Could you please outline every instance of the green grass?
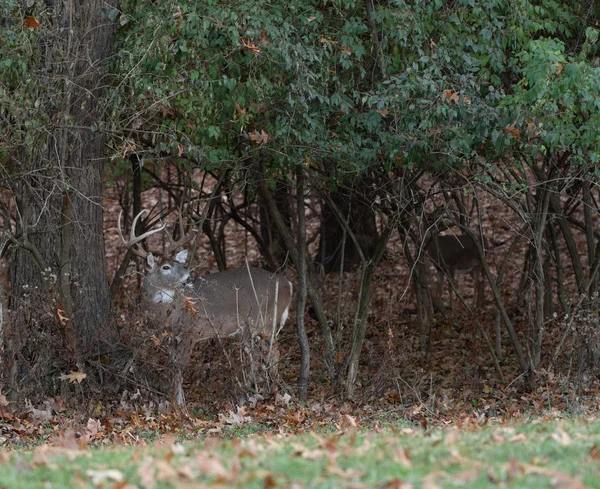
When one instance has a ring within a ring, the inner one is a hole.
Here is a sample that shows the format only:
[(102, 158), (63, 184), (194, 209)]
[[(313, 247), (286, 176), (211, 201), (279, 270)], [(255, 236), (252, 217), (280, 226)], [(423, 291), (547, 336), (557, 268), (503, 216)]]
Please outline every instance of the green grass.
[[(354, 488), (401, 487), (400, 481), (424, 489), (460, 487), (465, 488), (501, 487), (524, 488), (581, 487), (600, 488), (600, 421), (537, 422), (512, 426), (500, 425), (469, 431), (454, 428), (428, 430), (389, 427), (381, 430), (340, 434), (272, 435), (254, 435), (223, 439), (209, 439), (181, 444), (166, 443), (147, 447), (112, 447), (73, 452), (59, 448), (39, 447), (31, 451), (16, 451), (2, 457), (0, 468), (0, 488), (17, 489), (114, 488), (154, 487), (159, 488), (192, 488), (200, 481), (205, 487), (274, 488)], [(124, 481), (120, 484), (110, 478), (109, 473)], [(105, 471), (109, 469), (117, 471), (112, 473), (91, 471)]]

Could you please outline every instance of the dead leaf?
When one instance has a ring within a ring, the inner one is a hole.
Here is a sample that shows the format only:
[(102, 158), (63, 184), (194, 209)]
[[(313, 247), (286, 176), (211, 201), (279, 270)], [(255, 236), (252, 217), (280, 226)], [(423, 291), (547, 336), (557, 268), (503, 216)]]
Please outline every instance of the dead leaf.
[(512, 443), (526, 441), (528, 440), (528, 437), (523, 433), (518, 433), (509, 439), (509, 442), (514, 442)]
[(551, 434), (551, 438), (558, 443), (563, 446), (567, 446), (571, 444), (571, 438), (566, 432), (559, 428), (558, 428)]
[(85, 378), (86, 380), (87, 374), (83, 372), (80, 372), (72, 371), (68, 374), (64, 374), (59, 377), (63, 381), (67, 380), (71, 383), (77, 382), (79, 385)]
[(400, 463), (404, 466), (408, 468), (410, 468), (412, 465), (409, 454), (408, 453), (405, 449), (401, 448), (397, 448), (392, 454), (392, 458), (396, 463)]
[(457, 92), (450, 90), (445, 90), (443, 93), (444, 99), (445, 101), (449, 101), (455, 103), (455, 104), (459, 104), (459, 96)]
[(354, 417), (347, 414), (343, 414), (341, 420), (341, 424), (342, 428), (348, 429), (355, 430), (359, 427), (358, 426), (356, 419)]
[(156, 485), (156, 481), (154, 461), (149, 457), (145, 457), (139, 466), (137, 471), (142, 487), (149, 489), (154, 489)]
[(240, 38), (243, 47), (257, 54), (260, 54), (261, 50), (254, 43), (248, 39), (242, 37)]
[(33, 29), (39, 29), (41, 26), (40, 22), (33, 16), (27, 16), (24, 21), (24, 27), (25, 27)]
[(232, 474), (230, 471), (226, 470), (219, 460), (218, 460), (211, 454), (204, 453), (200, 453), (196, 458), (198, 464), (197, 468), (201, 473), (225, 480), (229, 480), (229, 479)]
[(86, 475), (92, 479), (92, 485), (96, 486), (108, 481), (123, 482), (124, 478), (123, 474), (119, 471), (114, 469), (109, 469), (105, 470), (87, 470)]
[(196, 317), (198, 313), (197, 309), (195, 307), (197, 304), (197, 302), (194, 302), (191, 297), (184, 297), (184, 310), (189, 313), (192, 317)]
[(69, 320), (71, 319), (64, 315), (64, 310), (60, 309), (57, 310), (57, 315), (59, 319), (60, 324), (64, 327)]
[(381, 486), (379, 486), (383, 489), (412, 489), (413, 487), (412, 485), (399, 479), (395, 478), (385, 483)]
[(512, 135), (515, 139), (520, 140), (520, 129), (516, 128), (516, 121), (504, 128), (504, 135)]

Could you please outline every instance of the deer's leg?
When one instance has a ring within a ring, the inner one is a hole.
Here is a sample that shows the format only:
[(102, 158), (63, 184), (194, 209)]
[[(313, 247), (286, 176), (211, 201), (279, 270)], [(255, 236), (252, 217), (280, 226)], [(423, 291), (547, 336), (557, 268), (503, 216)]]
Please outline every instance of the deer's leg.
[(448, 276), (449, 296), (449, 307), (451, 311), (453, 309), (453, 305), (454, 287), (456, 287), (455, 277), (455, 273), (454, 269), (451, 269)]
[(480, 267), (475, 266), (472, 271), (473, 282), (474, 290), (474, 298), (476, 302), (476, 306), (479, 310), (483, 308), (485, 304), (485, 284), (482, 276)]
[(440, 301), (441, 302), (443, 303), (443, 299), (444, 283), (446, 278), (444, 272), (441, 268), (437, 268), (437, 290), (436, 294)]

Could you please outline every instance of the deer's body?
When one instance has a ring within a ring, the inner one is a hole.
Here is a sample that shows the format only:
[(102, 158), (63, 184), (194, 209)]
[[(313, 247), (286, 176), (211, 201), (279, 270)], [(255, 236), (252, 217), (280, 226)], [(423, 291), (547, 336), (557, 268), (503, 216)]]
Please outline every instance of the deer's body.
[[(474, 295), (476, 299), (476, 305), (481, 308), (484, 303), (484, 288), (481, 278), (481, 263), (477, 246), (469, 236), (464, 234), (458, 235), (440, 235), (433, 237), (427, 248), (427, 253), (432, 260), (438, 271), (438, 295), (441, 300), (445, 276), (449, 276), (454, 281), (456, 274), (469, 274), (472, 276), (474, 285)], [(450, 295), (450, 304), (452, 301), (452, 292)]]
[(189, 271), (177, 260), (164, 262), (150, 269), (142, 284), (142, 293), (144, 301), (151, 303), (154, 310), (166, 307), (179, 297), (186, 297), (194, 303), (195, 314), (189, 320), (196, 333), (196, 340), (235, 335), (247, 326), (254, 335), (270, 333), (275, 326), (277, 332), (286, 322), (292, 297), (292, 285), (286, 278), (259, 268), (243, 267), (190, 279)]

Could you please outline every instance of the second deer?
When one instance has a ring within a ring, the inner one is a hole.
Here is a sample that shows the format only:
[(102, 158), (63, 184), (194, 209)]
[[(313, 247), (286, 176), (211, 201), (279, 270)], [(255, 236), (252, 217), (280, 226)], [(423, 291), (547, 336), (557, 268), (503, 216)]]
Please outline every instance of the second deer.
[[(438, 289), (437, 293), (440, 301), (443, 293), (445, 278), (448, 277), (454, 282), (456, 274), (469, 274), (473, 277), (474, 296), (477, 308), (483, 307), (485, 301), (484, 292), (484, 285), (481, 272), (482, 268), (478, 249), (471, 237), (465, 234), (458, 235), (438, 235), (433, 237), (427, 247), (427, 253), (433, 262), (438, 271)], [(453, 293), (451, 289), (450, 294), (450, 308), (452, 308), (452, 299)]]
[(184, 405), (182, 370), (186, 367), (194, 344), (202, 340), (247, 334), (252, 337), (259, 335), (270, 340), (271, 348), (278, 333), (286, 322), (291, 304), (293, 291), (291, 282), (284, 277), (259, 268), (243, 267), (191, 279), (189, 270), (185, 266), (189, 251), (183, 250), (172, 256), (176, 250), (192, 239), (194, 235), (181, 233), (180, 239), (176, 241), (167, 233), (168, 243), (162, 258), (158, 261), (153, 254), (140, 248), (139, 243), (144, 239), (165, 229), (165, 225), (135, 237), (135, 227), (144, 210), (134, 218), (130, 239), (126, 241), (122, 234), (119, 215), (119, 234), (126, 245), (135, 254), (143, 258), (147, 265), (147, 272), (141, 288), (142, 302), (159, 318), (179, 334), (178, 350), (170, 353), (171, 359), (179, 370), (175, 383), (177, 404)]

